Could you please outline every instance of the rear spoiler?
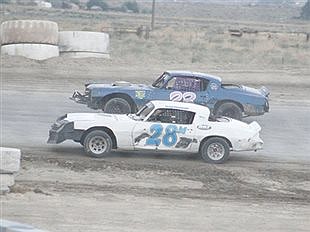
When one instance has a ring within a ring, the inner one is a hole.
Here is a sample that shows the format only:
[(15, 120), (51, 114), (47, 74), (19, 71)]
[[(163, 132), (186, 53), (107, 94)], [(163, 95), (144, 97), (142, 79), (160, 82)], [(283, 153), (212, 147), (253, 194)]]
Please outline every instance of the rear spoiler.
[(261, 94), (262, 94), (266, 97), (268, 97), (270, 95), (270, 91), (268, 90), (269, 89), (264, 86), (262, 86), (259, 90)]

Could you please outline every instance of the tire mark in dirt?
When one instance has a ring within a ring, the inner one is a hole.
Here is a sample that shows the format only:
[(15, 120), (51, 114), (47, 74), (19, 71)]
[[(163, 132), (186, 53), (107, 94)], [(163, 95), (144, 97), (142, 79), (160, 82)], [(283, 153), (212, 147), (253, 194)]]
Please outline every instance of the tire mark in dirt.
[(176, 177), (180, 179), (195, 181), (199, 181), (203, 183), (203, 187), (199, 189), (169, 188), (154, 188), (128, 185), (104, 184), (106, 185), (81, 183), (76, 184), (33, 181), (22, 181), (21, 183), (27, 185), (38, 185), (42, 188), (50, 188), (54, 191), (88, 191), (94, 191), (94, 190), (119, 193), (139, 195), (145, 195), (161, 197), (180, 197), (210, 199), (216, 198), (229, 199), (249, 199), (279, 201), (293, 201), (310, 203), (310, 190), (300, 187), (300, 183), (310, 183), (310, 174), (306, 169), (302, 168), (297, 170), (291, 169), (281, 169), (281, 163), (272, 168), (260, 166), (258, 168), (255, 163), (248, 162), (244, 165), (236, 167), (228, 165), (213, 165), (197, 162), (178, 161), (166, 162), (162, 159), (162, 163), (153, 163), (143, 159), (142, 163), (118, 161), (110, 161), (77, 157), (76, 159), (31, 156), (23, 156), (23, 165), (34, 164), (50, 165), (71, 170), (78, 173), (89, 171), (95, 172), (99, 175), (124, 172), (129, 174), (130, 171), (141, 172), (146, 176), (151, 172), (163, 177)]

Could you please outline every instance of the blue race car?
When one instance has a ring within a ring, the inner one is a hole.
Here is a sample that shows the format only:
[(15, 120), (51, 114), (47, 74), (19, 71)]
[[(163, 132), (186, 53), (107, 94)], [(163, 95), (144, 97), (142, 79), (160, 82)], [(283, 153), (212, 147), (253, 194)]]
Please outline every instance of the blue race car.
[(166, 71), (150, 86), (142, 84), (134, 84), (122, 81), (109, 84), (94, 83), (85, 85), (85, 94), (75, 91), (71, 99), (78, 103), (87, 104), (87, 106), (93, 109), (101, 109), (107, 113), (123, 114), (136, 112), (142, 106), (152, 100), (167, 100), (183, 102), (193, 102), (197, 104), (208, 106), (213, 116), (225, 116), (237, 119), (243, 118), (241, 117), (262, 115), (269, 110), (269, 105), (268, 98), (269, 92), (267, 88), (263, 87), (256, 89), (241, 85), (227, 84), (222, 83), (221, 78), (207, 74), (187, 71)]

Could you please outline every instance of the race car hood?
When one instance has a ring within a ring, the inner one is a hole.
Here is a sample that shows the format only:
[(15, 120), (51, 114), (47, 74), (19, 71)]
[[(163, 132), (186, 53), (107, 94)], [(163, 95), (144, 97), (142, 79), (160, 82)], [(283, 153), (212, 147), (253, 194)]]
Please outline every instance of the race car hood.
[(118, 81), (110, 84), (99, 84), (101, 83), (88, 84), (87, 83), (86, 88), (92, 91), (96, 89), (115, 89), (132, 90), (149, 90), (153, 88), (153, 87), (143, 84), (133, 84), (129, 82), (122, 81)]
[(93, 121), (112, 122), (110, 121), (114, 122), (131, 120), (127, 115), (121, 114), (116, 114), (98, 113), (69, 113), (64, 119), (68, 121), (74, 121), (72, 122), (81, 121)]

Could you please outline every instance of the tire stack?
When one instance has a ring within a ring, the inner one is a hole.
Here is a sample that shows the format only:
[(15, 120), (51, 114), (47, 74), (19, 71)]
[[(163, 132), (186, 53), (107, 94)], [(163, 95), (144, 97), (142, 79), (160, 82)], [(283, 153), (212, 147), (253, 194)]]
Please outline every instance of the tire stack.
[(76, 58), (84, 58), (88, 57), (103, 58), (110, 58), (109, 49), (109, 34), (100, 32), (78, 31), (63, 31), (59, 33), (59, 43), (60, 55), (65, 57)]
[(0, 27), (1, 50), (1, 54), (5, 55), (23, 56), (31, 59), (40, 60), (44, 60), (53, 57), (59, 56), (58, 37), (58, 27), (57, 23), (49, 21), (35, 20), (16, 20), (12, 21), (7, 21), (2, 23)]

